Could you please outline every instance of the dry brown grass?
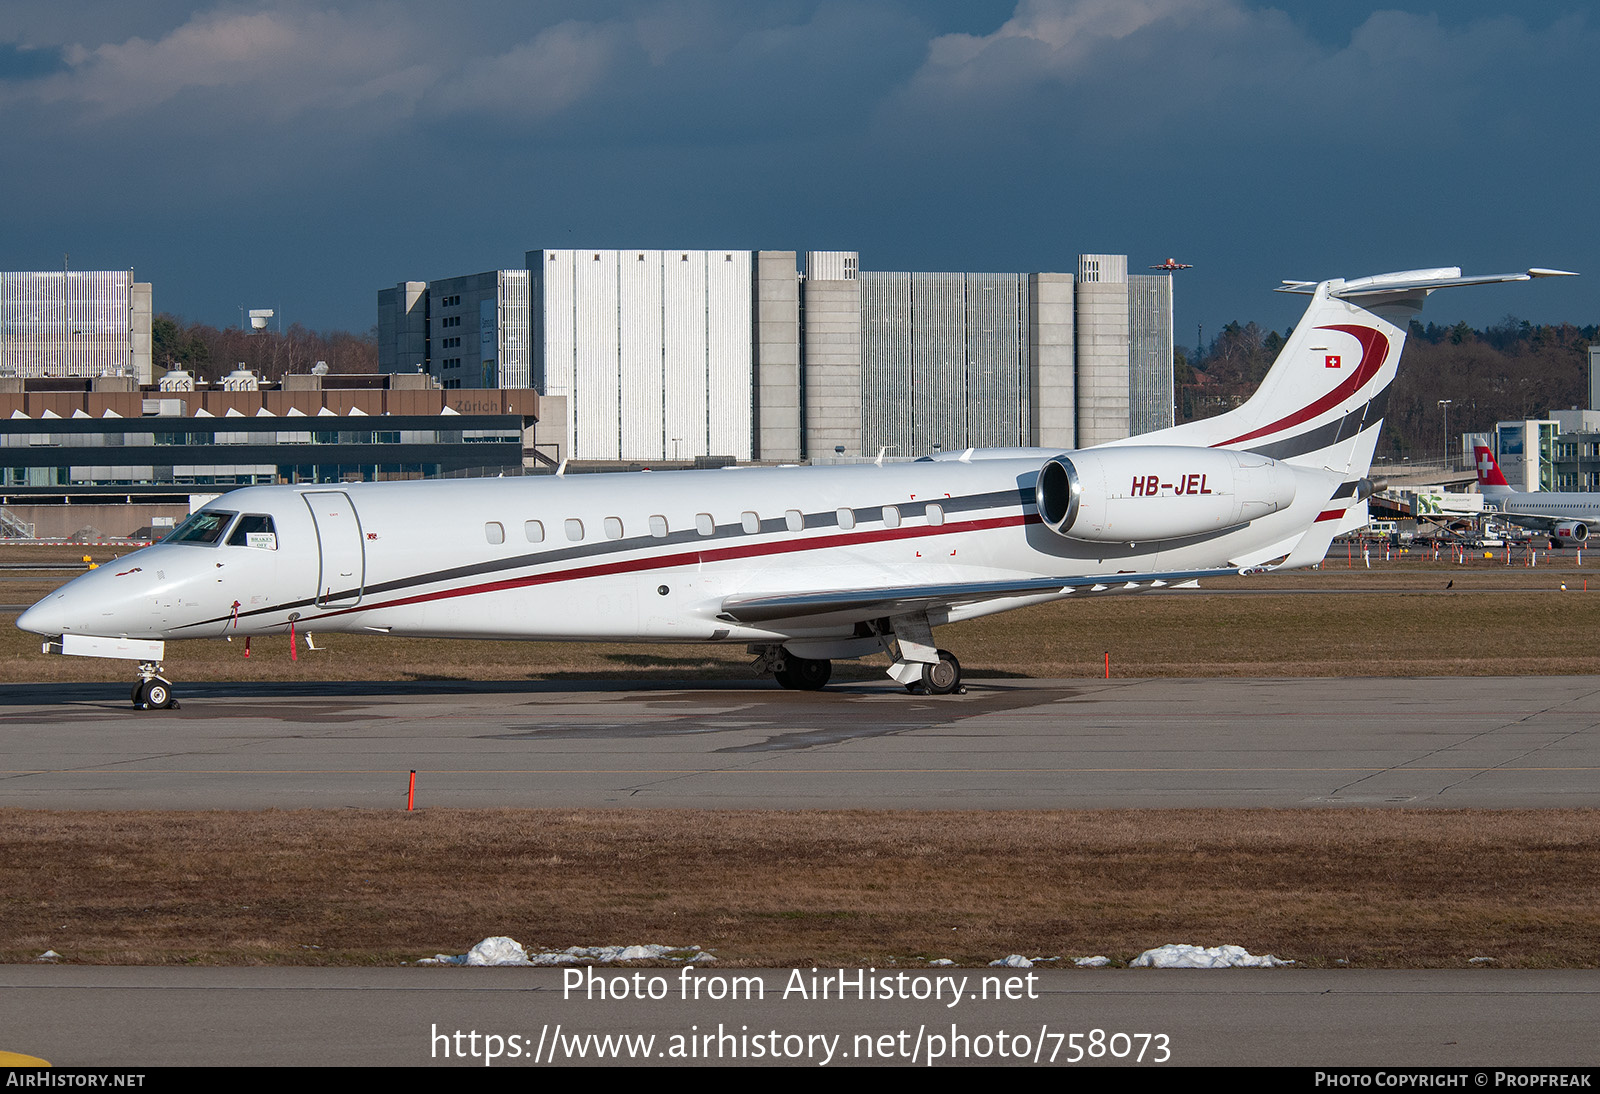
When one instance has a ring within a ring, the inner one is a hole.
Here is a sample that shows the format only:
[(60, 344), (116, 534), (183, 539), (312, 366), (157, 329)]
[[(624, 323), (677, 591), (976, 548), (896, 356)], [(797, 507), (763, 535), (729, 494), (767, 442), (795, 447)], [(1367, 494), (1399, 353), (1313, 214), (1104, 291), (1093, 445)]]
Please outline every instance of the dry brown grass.
[[(1369, 570), (1332, 559), (1327, 569), (1209, 581), (1213, 590), (1276, 590), (1237, 596), (1178, 593), (1070, 600), (942, 628), (939, 637), (972, 676), (1081, 677), (1101, 675), (1107, 651), (1117, 676), (1251, 676), (1600, 674), (1600, 646), (1585, 637), (1600, 631), (1600, 565), (1592, 594), (1584, 589), (1588, 569), (1574, 569), (1571, 553), (1534, 569), (1479, 561), (1465, 567), (1411, 557)], [(357, 635), (319, 635), (329, 650), (288, 661), (286, 636), (256, 639), (248, 661), (241, 642), (197, 641), (169, 645), (171, 674), (181, 680), (359, 680), (629, 678), (748, 678), (750, 661), (742, 646), (679, 646), (426, 640)], [(0, 625), (0, 680), (125, 680), (129, 669), (118, 662), (42, 656), (38, 637)], [(0, 603), (25, 603), (43, 596), (70, 573), (0, 573)], [(80, 557), (81, 549), (11, 548), (0, 551), (0, 567), (9, 558)], [(881, 660), (835, 665), (839, 679), (881, 678)], [(1358, 590), (1325, 595), (1319, 590)]]
[(1437, 812), (1397, 811), (812, 812), (560, 811), (49, 813), (3, 810), (0, 824), (0, 961), (25, 961), (52, 947), (69, 961), (102, 963), (303, 964), (395, 963), (441, 952), (460, 953), (488, 934), (509, 934), (531, 947), (656, 942), (703, 945), (735, 965), (893, 965), (942, 956), (975, 965), (1015, 951), (1035, 956), (1103, 953), (1122, 961), (1163, 942), (1234, 943), (1315, 966), (1456, 967), (1484, 955), (1502, 967), (1593, 967), (1600, 963), (1600, 811)]

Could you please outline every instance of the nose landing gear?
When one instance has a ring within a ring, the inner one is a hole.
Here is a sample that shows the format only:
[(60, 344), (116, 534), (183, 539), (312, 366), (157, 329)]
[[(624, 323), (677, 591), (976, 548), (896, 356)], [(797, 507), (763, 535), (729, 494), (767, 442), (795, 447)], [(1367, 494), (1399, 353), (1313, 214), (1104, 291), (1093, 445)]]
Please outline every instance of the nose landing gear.
[(134, 685), (131, 696), (132, 705), (137, 709), (177, 709), (179, 705), (173, 696), (171, 683), (161, 675), (162, 666), (155, 662), (141, 662), (139, 666), (140, 680)]

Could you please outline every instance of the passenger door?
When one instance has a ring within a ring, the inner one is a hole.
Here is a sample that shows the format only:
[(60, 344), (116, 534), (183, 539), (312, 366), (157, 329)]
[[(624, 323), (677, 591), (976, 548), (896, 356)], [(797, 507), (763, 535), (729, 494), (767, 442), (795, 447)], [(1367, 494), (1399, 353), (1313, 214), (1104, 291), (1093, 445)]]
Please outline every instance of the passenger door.
[(318, 607), (333, 608), (354, 606), (362, 599), (364, 584), (364, 539), (359, 519), (349, 495), (342, 491), (314, 491), (303, 495), (311, 511), (317, 531), (320, 560), (319, 575), (315, 596)]

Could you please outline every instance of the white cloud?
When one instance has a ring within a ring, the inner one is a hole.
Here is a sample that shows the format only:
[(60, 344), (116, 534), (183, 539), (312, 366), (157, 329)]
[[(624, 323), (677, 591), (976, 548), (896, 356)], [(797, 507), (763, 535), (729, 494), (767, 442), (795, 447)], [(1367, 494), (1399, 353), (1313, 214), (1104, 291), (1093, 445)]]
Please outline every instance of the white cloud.
[(1062, 72), (1081, 64), (1100, 43), (1124, 39), (1163, 21), (1205, 10), (1233, 6), (1216, 0), (1077, 0), (1067, 3), (1050, 0), (1021, 0), (1012, 18), (989, 36), (954, 34), (938, 37), (930, 45), (929, 69), (976, 74), (985, 68), (985, 58), (996, 56), (991, 51), (1004, 51), (1005, 46), (1023, 44), (1035, 48), (1032, 55), (1044, 61), (1047, 68)]
[(437, 113), (460, 113), (540, 120), (559, 115), (604, 84), (636, 52), (637, 40), (631, 28), (623, 24), (584, 22), (569, 20), (540, 31), (531, 39), (493, 57), (470, 60), (439, 87), (434, 108)]
[(382, 100), (392, 112), (396, 98), (408, 108), (437, 76), (420, 58), (421, 36), (412, 30), (355, 20), (339, 12), (295, 9), (244, 12), (220, 9), (199, 14), (157, 39), (137, 37), (90, 47), (69, 44), (63, 51), (66, 70), (8, 88), (3, 101), (10, 111), (31, 104), (65, 111), (71, 120), (91, 124), (130, 118), (161, 118), (190, 125), (252, 121), (293, 122), (315, 113), (356, 110)]
[(932, 41), (927, 60), (895, 105), (916, 114), (920, 109), (971, 119), (990, 111), (1004, 130), (1004, 112), (1026, 111), (1047, 104), (1071, 109), (1067, 117), (1029, 120), (1053, 128), (1064, 122), (1072, 129), (1120, 129), (1141, 118), (1146, 124), (1185, 114), (1242, 86), (1258, 92), (1290, 72), (1318, 62), (1318, 50), (1280, 11), (1251, 9), (1233, 0), (1022, 0), (1011, 19), (989, 36), (945, 35)]
[(1168, 155), (1306, 144), (1326, 150), (1372, 146), (1376, 126), (1390, 139), (1404, 133), (1417, 145), (1439, 145), (1475, 131), (1508, 131), (1538, 103), (1572, 97), (1596, 40), (1580, 16), (1537, 28), (1514, 16), (1456, 19), (1391, 11), (1373, 13), (1342, 41), (1323, 41), (1282, 11), (1241, 0), (1020, 0), (1010, 20), (988, 35), (954, 34), (934, 38), (919, 70), (878, 108), (877, 130), (886, 145), (943, 156), (957, 149), (967, 163), (991, 162), (1000, 149), (1038, 146), (1076, 149), (1092, 159), (1162, 146)]

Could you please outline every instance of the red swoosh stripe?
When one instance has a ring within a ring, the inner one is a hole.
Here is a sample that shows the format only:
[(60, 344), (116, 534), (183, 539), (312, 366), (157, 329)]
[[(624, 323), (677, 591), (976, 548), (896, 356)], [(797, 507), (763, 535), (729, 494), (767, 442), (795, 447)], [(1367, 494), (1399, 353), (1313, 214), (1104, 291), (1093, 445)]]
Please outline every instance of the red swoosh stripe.
[(468, 596), (572, 580), (738, 559), (887, 541), (944, 535), (1037, 523), (1041, 519), (1035, 514), (1021, 514), (973, 521), (953, 522), (940, 526), (917, 526), (853, 535), (836, 534), (798, 540), (784, 540), (703, 551), (687, 551), (574, 568), (447, 589), (326, 612), (302, 623), (311, 623), (342, 615), (380, 610), (437, 600)]
[(1333, 390), (1309, 405), (1277, 421), (1245, 434), (1210, 446), (1222, 447), (1272, 434), (1305, 422), (1338, 405), (1357, 392), (1379, 371), (1387, 356), (1389, 341), (1379, 330), (1369, 327), (1345, 324), (1335, 324), (1316, 328), (1344, 332), (1356, 338), (1361, 345), (1363, 353), (1361, 361), (1355, 371)]

